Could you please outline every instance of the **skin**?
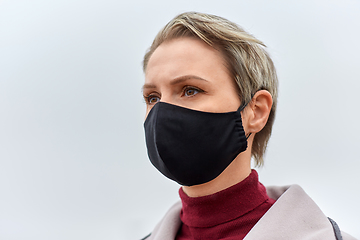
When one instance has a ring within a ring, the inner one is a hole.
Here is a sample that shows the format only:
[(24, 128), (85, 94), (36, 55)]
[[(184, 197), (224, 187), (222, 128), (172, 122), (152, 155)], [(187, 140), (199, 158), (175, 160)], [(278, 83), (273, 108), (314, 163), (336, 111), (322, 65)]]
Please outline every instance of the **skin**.
[[(146, 117), (154, 105), (160, 101), (196, 110), (208, 112), (225, 112), (236, 111), (239, 107), (241, 102), (237, 93), (236, 86), (227, 69), (221, 53), (201, 40), (196, 38), (182, 37), (162, 43), (154, 52), (150, 58), (145, 73), (145, 83), (143, 87), (143, 94), (147, 105), (146, 110)], [(218, 177), (211, 181), (203, 184), (192, 186), (182, 186), (184, 192), (191, 197), (196, 197), (209, 195), (227, 188), (238, 183), (247, 177), (251, 172), (251, 148), (254, 136), (258, 132), (265, 126), (272, 106), (272, 98), (269, 92), (265, 90), (261, 90), (256, 93), (252, 100), (242, 112), (242, 117), (243, 125), (246, 135), (251, 134), (248, 140), (248, 146), (247, 150), (239, 154), (234, 160)]]

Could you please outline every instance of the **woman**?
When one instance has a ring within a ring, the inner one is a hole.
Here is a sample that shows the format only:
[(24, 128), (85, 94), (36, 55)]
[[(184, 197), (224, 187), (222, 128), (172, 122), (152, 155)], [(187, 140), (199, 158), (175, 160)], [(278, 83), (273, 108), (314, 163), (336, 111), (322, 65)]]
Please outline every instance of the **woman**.
[(274, 120), (277, 96), (277, 78), (273, 63), (264, 48), (264, 44), (228, 20), (212, 15), (191, 12), (179, 15), (169, 22), (159, 33), (144, 58), (145, 83), (143, 87), (144, 98), (147, 104), (146, 119), (144, 124), (149, 158), (155, 167), (164, 175), (182, 185), (179, 191), (181, 201), (175, 204), (146, 239), (182, 240), (191, 239), (339, 239), (355, 239), (345, 233), (341, 232), (333, 221), (327, 218), (299, 186), (272, 188), (265, 188), (258, 180), (257, 172), (251, 169), (251, 157), (257, 165), (263, 165), (263, 158)]

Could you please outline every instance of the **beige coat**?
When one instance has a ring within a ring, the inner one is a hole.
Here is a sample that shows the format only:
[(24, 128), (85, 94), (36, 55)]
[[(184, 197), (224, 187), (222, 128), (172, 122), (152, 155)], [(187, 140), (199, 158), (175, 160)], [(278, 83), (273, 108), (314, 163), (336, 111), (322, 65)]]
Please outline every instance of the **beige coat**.
[[(268, 187), (267, 192), (270, 197), (276, 200), (274, 204), (257, 223), (243, 240), (335, 240), (334, 230), (329, 220), (315, 203), (304, 191), (300, 186), (295, 185), (284, 187)], [(178, 202), (172, 206), (161, 221), (157, 225), (152, 233), (146, 240), (174, 240), (179, 228), (181, 224), (180, 216), (181, 202)], [(341, 231), (343, 240), (356, 240), (355, 238)]]

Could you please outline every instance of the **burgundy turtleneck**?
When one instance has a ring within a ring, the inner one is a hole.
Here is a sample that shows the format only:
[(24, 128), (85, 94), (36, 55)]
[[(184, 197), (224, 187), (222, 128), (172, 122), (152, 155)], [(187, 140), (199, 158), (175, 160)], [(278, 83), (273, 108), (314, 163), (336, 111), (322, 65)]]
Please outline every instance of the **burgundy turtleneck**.
[(258, 180), (258, 175), (256, 171), (252, 170), (251, 174), (241, 182), (226, 189), (211, 195), (193, 198), (186, 195), (180, 187), (179, 193), (182, 203), (182, 209), (180, 215), (182, 224), (177, 234), (176, 240), (220, 240), (224, 240), (243, 239), (251, 229), (272, 205), (275, 201), (268, 196), (265, 188)]

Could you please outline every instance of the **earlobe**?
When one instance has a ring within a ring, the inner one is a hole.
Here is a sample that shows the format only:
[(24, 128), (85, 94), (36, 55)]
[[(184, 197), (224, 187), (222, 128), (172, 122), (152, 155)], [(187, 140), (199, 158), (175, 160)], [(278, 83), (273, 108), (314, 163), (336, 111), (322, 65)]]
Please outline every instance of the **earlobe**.
[(256, 133), (261, 131), (263, 129), (267, 122), (272, 106), (272, 97), (270, 93), (266, 90), (261, 90), (257, 92), (256, 93), (249, 104), (250, 109), (251, 113), (249, 116), (247, 127), (249, 133)]

